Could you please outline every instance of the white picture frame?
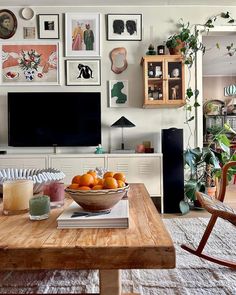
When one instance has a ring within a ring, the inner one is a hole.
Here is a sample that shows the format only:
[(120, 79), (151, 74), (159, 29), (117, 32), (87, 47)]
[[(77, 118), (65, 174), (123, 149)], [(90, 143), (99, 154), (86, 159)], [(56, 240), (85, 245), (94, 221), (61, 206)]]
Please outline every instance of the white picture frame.
[(29, 41), (22, 42), (6, 42), (0, 45), (0, 52), (1, 56), (0, 65), (0, 84), (9, 86), (28, 85), (60, 85), (60, 42), (46, 41), (43, 42)]
[(129, 103), (128, 86), (128, 80), (110, 80), (109, 83), (109, 107), (129, 107)]
[(142, 14), (108, 14), (107, 17), (107, 40), (110, 41), (141, 41), (142, 39)]
[(88, 58), (93, 57), (100, 57), (100, 13), (65, 13), (65, 53), (66, 57), (84, 57)]
[(38, 26), (39, 39), (59, 39), (59, 14), (39, 14), (38, 16), (38, 20), (39, 28)]
[(84, 86), (88, 85), (89, 86), (97, 86), (101, 85), (101, 75), (100, 60), (96, 59), (82, 59), (80, 60), (66, 60), (66, 85), (69, 86), (77, 85)]

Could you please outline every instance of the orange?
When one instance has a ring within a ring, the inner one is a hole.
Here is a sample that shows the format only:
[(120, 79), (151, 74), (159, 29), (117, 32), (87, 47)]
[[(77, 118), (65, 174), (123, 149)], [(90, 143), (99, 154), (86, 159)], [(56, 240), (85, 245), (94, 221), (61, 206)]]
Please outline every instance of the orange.
[(126, 177), (124, 173), (120, 172), (119, 173), (115, 173), (113, 177), (117, 180), (120, 180), (124, 182), (126, 181)]
[(79, 175), (77, 175), (73, 177), (71, 183), (75, 183), (79, 184), (79, 180), (81, 176)]
[(121, 188), (126, 186), (125, 182), (121, 180), (117, 180), (118, 186), (118, 188)]
[(79, 185), (77, 183), (73, 183), (69, 185), (68, 188), (73, 189), (78, 189)]
[(90, 174), (84, 174), (80, 177), (79, 184), (81, 186), (93, 186), (94, 184), (94, 179), (92, 175)]
[(91, 188), (87, 186), (81, 186), (77, 189), (82, 190), (91, 190)]
[(96, 185), (92, 187), (92, 190), (102, 190), (103, 189), (103, 185)]
[(103, 178), (109, 177), (113, 177), (114, 173), (115, 172), (107, 171), (103, 176)]
[(91, 174), (94, 178), (95, 180), (97, 178), (97, 174), (96, 171), (92, 170), (90, 170), (86, 173), (89, 174)]
[(98, 178), (97, 179), (98, 183), (96, 184), (101, 185), (103, 185), (104, 181), (104, 179)]
[(111, 177), (106, 177), (104, 181), (103, 188), (108, 189), (114, 189), (118, 188), (118, 184), (115, 178)]

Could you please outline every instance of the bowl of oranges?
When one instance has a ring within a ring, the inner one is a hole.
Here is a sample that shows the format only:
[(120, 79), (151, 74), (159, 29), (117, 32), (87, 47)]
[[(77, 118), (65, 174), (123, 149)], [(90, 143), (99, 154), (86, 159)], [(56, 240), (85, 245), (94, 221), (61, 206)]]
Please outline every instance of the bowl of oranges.
[(73, 177), (70, 186), (66, 187), (65, 192), (69, 194), (72, 199), (85, 210), (93, 212), (96, 211), (105, 211), (110, 209), (122, 199), (127, 193), (129, 189), (129, 186), (126, 182), (126, 178), (124, 173), (119, 172), (115, 173), (115, 172), (108, 171), (104, 173), (103, 177), (98, 177), (96, 170), (89, 170), (88, 172), (82, 175), (77, 175)]

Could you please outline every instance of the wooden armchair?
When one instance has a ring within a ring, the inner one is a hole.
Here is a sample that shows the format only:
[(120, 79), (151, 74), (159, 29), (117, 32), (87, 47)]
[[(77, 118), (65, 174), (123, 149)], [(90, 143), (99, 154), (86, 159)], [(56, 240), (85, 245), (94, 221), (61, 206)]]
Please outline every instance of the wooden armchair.
[(208, 224), (200, 242), (196, 250), (190, 246), (182, 244), (181, 247), (191, 253), (205, 259), (215, 263), (236, 269), (236, 261), (234, 262), (225, 260), (202, 253), (205, 246), (209, 237), (218, 217), (222, 218), (230, 222), (234, 225), (236, 225), (236, 210), (234, 210), (229, 206), (223, 203), (225, 195), (226, 190), (227, 178), (227, 173), (228, 169), (232, 166), (236, 166), (236, 161), (233, 161), (226, 164), (222, 169), (222, 174), (220, 190), (219, 194), (217, 198), (211, 197), (205, 194), (198, 192), (196, 194), (197, 198), (201, 204), (206, 210), (212, 214)]

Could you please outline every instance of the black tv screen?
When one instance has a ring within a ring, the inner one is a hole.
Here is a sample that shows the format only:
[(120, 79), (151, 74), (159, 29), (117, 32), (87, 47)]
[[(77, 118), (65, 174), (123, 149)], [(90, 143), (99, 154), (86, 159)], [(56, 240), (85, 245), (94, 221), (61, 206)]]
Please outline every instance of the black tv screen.
[(56, 145), (59, 146), (95, 146), (101, 143), (101, 96), (99, 92), (8, 92), (8, 145), (18, 147), (47, 147)]

